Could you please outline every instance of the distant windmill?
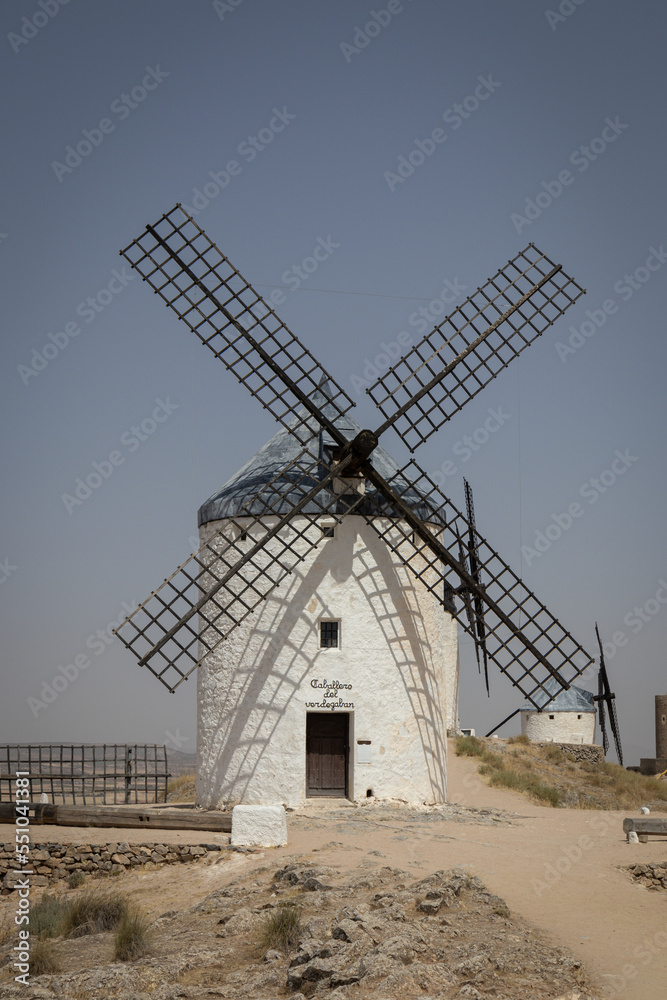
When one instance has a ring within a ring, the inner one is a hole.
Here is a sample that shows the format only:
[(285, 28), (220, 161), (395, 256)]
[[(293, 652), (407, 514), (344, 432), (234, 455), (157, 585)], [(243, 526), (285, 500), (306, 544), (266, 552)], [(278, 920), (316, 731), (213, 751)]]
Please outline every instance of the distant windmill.
[(174, 207), (121, 252), (131, 265), (188, 327), (281, 424), (295, 445), (289, 456), (208, 540), (117, 629), (120, 639), (171, 692), (291, 577), (323, 543), (323, 524), (340, 524), (352, 514), (369, 525), (394, 560), (455, 616), (473, 640), (487, 681), (490, 660), (535, 707), (544, 702), (547, 680), (565, 690), (593, 661), (476, 530), (471, 492), (466, 485), (467, 514), (460, 512), (413, 459), (399, 469), (389, 465), (377, 440), (392, 427), (413, 451), (431, 436), (567, 310), (583, 292), (579, 285), (531, 243), (399, 360), (367, 391), (384, 418), (376, 429), (345, 433), (352, 401), (179, 205)]

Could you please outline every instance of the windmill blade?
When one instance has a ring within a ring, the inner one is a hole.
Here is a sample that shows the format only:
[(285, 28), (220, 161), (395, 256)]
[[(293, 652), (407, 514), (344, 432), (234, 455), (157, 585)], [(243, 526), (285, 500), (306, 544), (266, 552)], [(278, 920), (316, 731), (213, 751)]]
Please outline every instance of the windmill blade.
[(336, 479), (352, 461), (352, 455), (327, 467), (320, 448), (302, 452), (285, 467), (209, 540), (181, 566), (114, 631), (121, 640), (148, 669), (172, 692), (194, 671), (201, 661), (225, 639), (322, 541), (321, 514), (339, 520), (363, 501), (363, 493), (337, 493)]
[(620, 766), (623, 766), (623, 757), (617, 716), (615, 702), (615, 695), (611, 695), (611, 698), (608, 702), (609, 719), (614, 741), (617, 756)]
[(604, 688), (601, 668), (598, 672), (598, 694), (595, 700), (598, 702), (599, 716), (599, 721), (604, 753), (606, 754), (609, 748), (609, 741), (606, 729), (605, 707)]
[[(470, 561), (471, 575), (481, 591), (482, 587), (481, 576), (476, 541), (476, 530), (472, 490), (468, 482), (464, 478), (464, 487), (466, 502), (466, 508), (469, 528), (468, 535), (468, 546)], [(488, 664), (484, 618), (484, 606), (478, 591), (474, 596), (476, 618), (477, 644), (481, 651), (484, 665), (484, 673), (487, 696), (490, 695), (489, 687)]]
[[(174, 312), (275, 418), (301, 441), (300, 423), (290, 420), (303, 407), (336, 438), (337, 432), (332, 421), (356, 405), (339, 385), (335, 382), (186, 212), (178, 204), (120, 253)], [(329, 406), (323, 409), (313, 403), (312, 395), (325, 379), (331, 387)]]
[(620, 766), (623, 766), (623, 760), (618, 721), (615, 704), (615, 694), (611, 692), (604, 657), (604, 653), (597, 622), (595, 628), (600, 654), (600, 663), (598, 675), (598, 695), (596, 700), (599, 706), (601, 732), (603, 740), (603, 746), (605, 755), (609, 746), (604, 717), (604, 704), (606, 707), (610, 726), (614, 739), (615, 747)]
[(458, 307), (372, 385), (367, 391), (386, 419), (375, 435), (393, 425), (412, 452), (465, 405), (566, 311), (585, 292), (578, 284), (531, 243)]
[[(475, 652), (478, 668), (478, 673), (481, 673), (480, 647), (477, 638), (475, 620), (471, 597), (468, 590), (465, 586), (460, 588), (459, 595), (463, 603), (468, 623), (468, 633), (473, 636)], [(462, 540), (458, 539), (459, 562), (464, 569), (469, 572), (469, 568), (465, 551)]]
[[(537, 709), (554, 695), (544, 687), (551, 676), (565, 689), (594, 662), (592, 658), (522, 582), (503, 560), (473, 528), (480, 570), (484, 570), (488, 582), (481, 587), (452, 555), (459, 538), (471, 530), (468, 520), (441, 492), (427, 474), (412, 461), (388, 482), (369, 464), (364, 472), (376, 491), (367, 495), (367, 507), (361, 508), (368, 522), (391, 550), (399, 556), (417, 579), (444, 604), (443, 591), (464, 586), (481, 601), (484, 612), (487, 655)], [(460, 608), (454, 613), (463, 627), (475, 640), (475, 633)]]

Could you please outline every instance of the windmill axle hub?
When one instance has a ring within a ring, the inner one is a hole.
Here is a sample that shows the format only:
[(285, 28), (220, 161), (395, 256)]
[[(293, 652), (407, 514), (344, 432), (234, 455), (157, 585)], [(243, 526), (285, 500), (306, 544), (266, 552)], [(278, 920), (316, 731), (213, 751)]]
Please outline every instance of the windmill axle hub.
[(347, 476), (358, 474), (360, 472), (363, 465), (378, 445), (378, 437), (370, 430), (366, 429), (359, 432), (353, 440), (348, 445), (340, 456), (341, 460), (351, 454), (353, 455), (352, 461), (347, 467), (345, 471)]

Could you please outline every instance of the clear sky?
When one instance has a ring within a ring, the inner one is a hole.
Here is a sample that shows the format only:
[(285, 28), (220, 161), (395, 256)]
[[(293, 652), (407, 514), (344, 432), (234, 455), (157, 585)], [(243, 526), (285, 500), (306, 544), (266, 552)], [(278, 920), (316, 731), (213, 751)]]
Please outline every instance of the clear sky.
[[(418, 451), (417, 459), (461, 505), (464, 474), (474, 488), (478, 527), (581, 643), (595, 653), (594, 622), (600, 623), (628, 764), (654, 754), (653, 697), (666, 691), (667, 591), (664, 322), (666, 275), (664, 53), (667, 12), (652, 0), (544, 0), (380, 0), (374, 5), (351, 0), (105, 0), (5, 0), (0, 10), (4, 148), (0, 244), (3, 275), (1, 633), (0, 741), (160, 741), (193, 751), (195, 734), (194, 682), (170, 696), (107, 631), (181, 563), (193, 548), (197, 508), (276, 431), (271, 419), (123, 263), (117, 252), (179, 200), (195, 210), (198, 223), (264, 295), (282, 288), (281, 317), (359, 403), (353, 415), (365, 427), (380, 422), (363, 390), (366, 376), (394, 343), (416, 342), (422, 317), (434, 318), (444, 302), (471, 292), (531, 240), (587, 288), (587, 296)], [(489, 702), (465, 643), (460, 722), (483, 733), (519, 705), (516, 693), (494, 673)], [(301, 262), (324, 244), (316, 272), (303, 271)], [(401, 443), (388, 435), (383, 445), (401, 458)], [(76, 483), (98, 472), (89, 496)]]

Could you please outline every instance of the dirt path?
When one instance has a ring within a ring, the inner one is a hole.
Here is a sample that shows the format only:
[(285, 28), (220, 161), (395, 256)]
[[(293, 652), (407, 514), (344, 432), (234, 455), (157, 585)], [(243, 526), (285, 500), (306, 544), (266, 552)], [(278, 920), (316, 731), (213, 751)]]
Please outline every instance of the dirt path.
[[(652, 840), (648, 844), (628, 845), (622, 832), (623, 813), (543, 808), (515, 793), (487, 787), (476, 771), (476, 761), (449, 754), (449, 801), (478, 810), (505, 810), (511, 821), (492, 815), (440, 817), (432, 811), (380, 804), (358, 807), (335, 800), (316, 800), (297, 813), (288, 815), (289, 846), (285, 848), (248, 855), (226, 854), (225, 863), (129, 874), (122, 879), (152, 915), (188, 904), (240, 873), (271, 863), (280, 868), (286, 858), (301, 854), (324, 864), (355, 864), (366, 854), (369, 864), (391, 865), (409, 870), (418, 878), (433, 871), (462, 865), (478, 876), (514, 910), (551, 935), (552, 939), (580, 958), (599, 985), (601, 995), (626, 1000), (663, 1000), (667, 995), (667, 894), (645, 890), (616, 868), (621, 864), (667, 860), (667, 840)], [(156, 840), (156, 832), (45, 827), (33, 830), (34, 840), (76, 842), (127, 840), (138, 842)], [(158, 835), (167, 843), (227, 842), (225, 835), (162, 831)]]

